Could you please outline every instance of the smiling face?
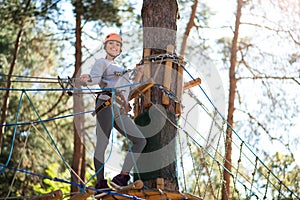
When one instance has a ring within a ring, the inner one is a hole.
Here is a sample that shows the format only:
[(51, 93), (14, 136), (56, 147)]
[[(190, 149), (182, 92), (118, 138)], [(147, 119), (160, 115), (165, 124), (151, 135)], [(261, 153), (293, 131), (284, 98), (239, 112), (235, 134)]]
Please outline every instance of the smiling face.
[(115, 60), (113, 59), (118, 56), (121, 52), (121, 43), (117, 41), (107, 41), (105, 45), (105, 49), (107, 54), (107, 59), (111, 60)]

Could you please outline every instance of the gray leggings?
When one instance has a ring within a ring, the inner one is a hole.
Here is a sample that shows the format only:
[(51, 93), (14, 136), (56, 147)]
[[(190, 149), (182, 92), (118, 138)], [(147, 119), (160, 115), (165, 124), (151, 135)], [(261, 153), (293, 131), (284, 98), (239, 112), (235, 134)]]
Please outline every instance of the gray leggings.
[[(123, 136), (127, 137), (132, 142), (131, 149), (126, 155), (122, 169), (122, 171), (126, 172), (130, 172), (135, 162), (144, 148), (146, 144), (146, 140), (141, 132), (137, 127), (134, 122), (129, 115), (121, 115), (114, 118), (114, 128), (120, 132)], [(99, 181), (104, 179), (104, 166), (105, 162), (104, 159), (105, 151), (109, 142), (109, 138), (111, 134), (112, 126), (112, 106), (109, 106), (104, 108), (104, 109), (97, 113), (97, 123), (96, 130), (97, 140), (95, 152), (94, 157), (94, 161), (95, 169), (97, 173), (97, 180)], [(97, 100), (97, 104), (102, 103), (102, 100)], [(113, 111), (117, 114), (118, 112), (116, 107)]]

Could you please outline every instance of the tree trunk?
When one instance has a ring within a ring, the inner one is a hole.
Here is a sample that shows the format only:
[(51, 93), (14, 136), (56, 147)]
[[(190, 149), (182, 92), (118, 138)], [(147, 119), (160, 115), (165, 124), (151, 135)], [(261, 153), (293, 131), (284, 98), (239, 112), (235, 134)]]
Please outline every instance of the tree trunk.
[[(21, 39), (22, 33), (23, 35), (23, 30), (24, 22), (22, 22), (20, 26), (20, 29), (17, 35), (15, 46), (13, 54), (13, 58), (11, 63), (10, 68), (8, 75), (8, 78), (6, 88), (10, 89), (9, 88), (11, 87), (11, 77), (13, 74), (13, 73), (15, 66), (20, 45)], [(9, 102), (9, 95), (10, 91), (9, 90), (6, 90), (3, 100), (1, 110), (1, 115), (0, 124), (5, 124), (6, 115)], [(2, 142), (5, 126), (2, 126), (0, 129), (0, 153), (1, 155), (2, 147)], [(26, 12), (30, 5), (31, 0), (28, 0), (26, 4), (26, 6), (24, 12)]]
[[(135, 176), (135, 179), (141, 178), (147, 187), (152, 188), (156, 187), (156, 182), (157, 178), (164, 178), (164, 189), (178, 190), (178, 183), (176, 171), (175, 146), (175, 139), (177, 132), (177, 128), (173, 125), (176, 124), (177, 116), (175, 116), (176, 105), (174, 101), (170, 99), (167, 104), (162, 102), (164, 93), (157, 87), (153, 87), (149, 93), (149, 97), (144, 97), (140, 106), (143, 107), (139, 110), (139, 114), (136, 120), (137, 124), (143, 126), (147, 125), (147, 119), (150, 117), (148, 112), (151, 106), (158, 111), (158, 107), (162, 106), (161, 108), (166, 111), (165, 114), (158, 114), (162, 119), (158, 121), (163, 121), (167, 118), (161, 130), (151, 137), (147, 137), (147, 144), (142, 153), (154, 154), (165, 148), (166, 149), (163, 153), (155, 155), (151, 160), (143, 160), (142, 157), (138, 160), (138, 172)], [(176, 39), (178, 7), (176, 0), (167, 0), (163, 1), (159, 0), (144, 0), (142, 10), (143, 29), (144, 39), (143, 44), (144, 52), (144, 56), (149, 56), (153, 55), (166, 54), (168, 45), (175, 47)], [(145, 79), (153, 78), (156, 83), (161, 84), (163, 81), (163, 76), (165, 68), (165, 63), (155, 64), (150, 63), (144, 66), (145, 70), (149, 70), (150, 76)], [(144, 170), (144, 167), (154, 164), (159, 167), (152, 170)], [(172, 68), (172, 62), (170, 62), (170, 68)], [(176, 83), (172, 88), (175, 90)], [(148, 100), (149, 104), (144, 103)], [(144, 163), (148, 161), (149, 165)], [(149, 134), (144, 132), (145, 135)]]
[(223, 172), (223, 177), (224, 183), (222, 187), (222, 200), (232, 199), (231, 195), (230, 186), (231, 176), (230, 174), (232, 170), (232, 138), (233, 118), (235, 105), (234, 104), (235, 100), (236, 88), (237, 87), (236, 83), (237, 81), (235, 76), (235, 72), (237, 64), (237, 57), (238, 45), (239, 29), (241, 14), (242, 4), (242, 0), (238, 0), (237, 3), (237, 7), (235, 27), (234, 36), (232, 42), (230, 62), (229, 79), (230, 80), (229, 97), (228, 113), (227, 120), (229, 125), (228, 125), (226, 130), (225, 151), (225, 158), (224, 165), (225, 169)]
[[(85, 177), (85, 141), (83, 129), (83, 121), (84, 123), (83, 115), (74, 116), (74, 120), (73, 124), (74, 130), (74, 150), (73, 155), (72, 168), (78, 176), (72, 175), (71, 180), (72, 182), (81, 183), (80, 179), (84, 181)], [(82, 2), (78, 0), (75, 4), (76, 22), (76, 30), (75, 55), (75, 71), (73, 77), (76, 77), (77, 74), (80, 74), (82, 61), (81, 40), (82, 29), (81, 25), (82, 13)], [(75, 114), (84, 110), (83, 101), (83, 97), (81, 93), (77, 94), (75, 91), (73, 97), (74, 102), (73, 109)], [(71, 186), (71, 192), (75, 192), (79, 191), (77, 186)], [(75, 88), (80, 88), (79, 82), (75, 81)]]

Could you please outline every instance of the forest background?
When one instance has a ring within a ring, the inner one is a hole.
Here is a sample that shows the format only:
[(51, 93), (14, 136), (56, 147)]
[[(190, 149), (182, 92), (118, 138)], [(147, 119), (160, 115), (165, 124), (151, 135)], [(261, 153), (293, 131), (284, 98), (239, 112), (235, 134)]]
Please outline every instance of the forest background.
[[(92, 1), (68, 1), (62, 0), (41, 2), (33, 0), (21, 1), (9, 1), (1, 0), (0, 5), (0, 21), (2, 29), (0, 36), (1, 133), (0, 138), (1, 152), (0, 163), (20, 169), (24, 169), (51, 177), (71, 178), (66, 163), (73, 163), (74, 153), (73, 120), (72, 116), (46, 122), (46, 128), (40, 123), (32, 123), (19, 126), (8, 125), (17, 122), (29, 122), (41, 119), (51, 119), (76, 113), (73, 107), (73, 98), (60, 90), (37, 90), (33, 89), (59, 88), (56, 77), (75, 77), (77, 73), (75, 69), (76, 23), (75, 13), (82, 12), (81, 26), (82, 34), (82, 71), (88, 71), (92, 64), (94, 55), (103, 54), (102, 42), (105, 35), (111, 32), (121, 32), (125, 42), (123, 52), (119, 59), (128, 70), (140, 61), (142, 50), (141, 4), (133, 1), (98, 1), (98, 5)], [(300, 2), (295, 0), (280, 1), (270, 0), (263, 1), (249, 0), (243, 2), (241, 22), (240, 22), (235, 74), (237, 85), (234, 103), (234, 129), (245, 143), (249, 144), (255, 153), (276, 175), (283, 182), (299, 195), (300, 187), (299, 151), (300, 127), (299, 104), (300, 66)], [(184, 55), (189, 70), (201, 77), (203, 86), (217, 106), (222, 115), (227, 116), (227, 108), (230, 102), (229, 98), (230, 82), (231, 51), (236, 19), (237, 1), (221, 1), (217, 5), (210, 1), (178, 1), (180, 15), (177, 34), (178, 40), (177, 51), (185, 49)], [(13, 170), (1, 168), (0, 197), (28, 196), (63, 188), (65, 192), (70, 192), (70, 185), (46, 180)], [(217, 129), (212, 136), (209, 123), (219, 125), (211, 119), (214, 109), (209, 107), (206, 96), (196, 95), (205, 109), (192, 101), (191, 95), (186, 94), (186, 121), (190, 121), (204, 136), (198, 139), (208, 152), (224, 141), (216, 142), (216, 133), (224, 133), (223, 127)], [(86, 124), (85, 130), (86, 162), (87, 180), (93, 175), (92, 155), (95, 141), (94, 134), (94, 124)], [(197, 176), (188, 168), (185, 173), (179, 172), (181, 189), (203, 196), (205, 186), (198, 186)], [(181, 153), (191, 158), (195, 165), (202, 165), (197, 148), (191, 149)], [(91, 107), (93, 100), (89, 95), (84, 96), (87, 111)], [(233, 153), (233, 159), (238, 159), (239, 151), (238, 146)], [(247, 170), (247, 164), (243, 164), (245, 174), (251, 175), (252, 169)], [(76, 10), (78, 2), (84, 3), (81, 11)], [(35, 90), (30, 92), (23, 94), (22, 88)], [(197, 9), (190, 25), (193, 8)], [(251, 159), (253, 164), (256, 158), (248, 155), (244, 156)], [(194, 176), (187, 182), (183, 176)], [(57, 148), (63, 156), (63, 161), (60, 155), (56, 156)], [(202, 177), (211, 177), (212, 172), (208, 175), (203, 172)], [(189, 92), (199, 94), (195, 88)], [(123, 147), (123, 142), (119, 141), (117, 146)], [(7, 87), (16, 89), (8, 92)], [(213, 183), (219, 184), (214, 176)], [(187, 44), (182, 42), (187, 38)], [(259, 177), (254, 180), (259, 182)]]

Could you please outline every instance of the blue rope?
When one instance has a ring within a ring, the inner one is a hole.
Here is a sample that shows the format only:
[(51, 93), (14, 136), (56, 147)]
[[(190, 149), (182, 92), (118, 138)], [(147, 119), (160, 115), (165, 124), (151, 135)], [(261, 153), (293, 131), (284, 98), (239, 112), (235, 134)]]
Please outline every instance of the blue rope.
[(19, 172), (23, 172), (22, 173), (34, 176), (44, 179), (48, 179), (53, 181), (65, 183), (77, 186), (82, 187), (82, 184), (75, 183), (68, 181), (66, 181), (66, 180), (55, 177), (53, 178), (49, 176), (38, 174), (28, 170), (17, 168), (6, 165), (4, 165), (0, 163), (0, 165), (3, 169), (4, 168), (12, 170)]
[[(43, 122), (41, 122), (44, 129), (48, 135), (50, 139), (52, 144), (53, 144), (59, 155), (63, 161), (64, 163), (67, 167), (67, 168), (70, 172), (72, 174), (70, 169), (68, 167), (67, 163), (65, 159), (59, 150), (53, 138), (46, 127), (45, 123)], [(29, 96), (28, 96), (26, 92), (25, 93), (25, 94), (27, 97), (29, 101), (31, 106), (34, 110), (40, 121), (42, 120), (38, 112)]]
[(156, 86), (161, 90), (172, 99), (178, 102), (179, 100), (176, 95), (167, 89), (161, 84), (153, 84)]
[[(12, 154), (14, 146), (16, 133), (17, 131), (17, 125), (15, 125), (14, 128), (13, 136), (12, 137), (12, 141), (10, 149), (9, 155), (6, 162), (5, 166), (7, 166), (9, 163), (11, 159)], [(16, 115), (16, 123), (18, 123), (18, 119), (20, 111), (22, 99), (23, 99), (23, 94), (25, 93), (23, 90), (19, 99), (18, 107)], [(4, 168), (2, 167), (0, 170), (0, 174), (2, 174), (4, 172)]]
[[(63, 161), (65, 165), (68, 166), (66, 163), (66, 161), (59, 150), (51, 135), (47, 129), (44, 123), (34, 105), (32, 101), (24, 89), (21, 94), (18, 106), (18, 108), (16, 116), (16, 122), (14, 126), (14, 131), (12, 140), (12, 144), (10, 150), (10, 152), (8, 158), (6, 162), (6, 166), (9, 163), (12, 155), (13, 147), (14, 149), (15, 138), (17, 130), (18, 118), (20, 111), (23, 94), (25, 94), (25, 95), (29, 101), (31, 106), (38, 117), (39, 121), (41, 121), (43, 127), (51, 140), (52, 143)], [(0, 174), (3, 173), (4, 169), (3, 168), (0, 170)], [(67, 167), (67, 169), (71, 172), (69, 168)]]
[(49, 91), (104, 91), (106, 90), (111, 91), (128, 87), (130, 87), (147, 83), (148, 82), (138, 82), (136, 83), (128, 84), (112, 88), (91, 88), (93, 89), (89, 88), (0, 88), (0, 91), (21, 91), (34, 92)]
[(80, 112), (76, 113), (67, 115), (51, 118), (49, 118), (44, 120), (40, 120), (29, 122), (22, 122), (6, 124), (0, 124), (0, 127), (4, 127), (17, 126), (21, 126), (25, 125), (36, 124), (46, 122), (52, 121), (65, 118), (71, 117), (83, 114), (91, 113), (95, 111), (91, 110), (89, 111)]
[(117, 191), (108, 191), (104, 193), (108, 193), (106, 194), (110, 195), (123, 197), (128, 199), (139, 200), (145, 200), (143, 199), (138, 197), (125, 194), (116, 192)]
[(35, 173), (28, 170), (21, 169), (5, 165), (4, 165), (0, 163), (0, 166), (3, 168), (12, 170), (26, 174), (38, 177), (42, 179), (47, 179), (52, 181), (59, 182), (71, 185), (76, 186), (83, 189), (86, 188), (86, 189), (98, 192), (105, 192), (112, 195), (124, 197), (131, 199), (139, 200), (143, 200), (142, 199), (137, 197), (124, 194), (116, 192), (117, 191), (107, 191), (99, 189), (96, 189), (92, 187), (87, 187), (83, 184), (75, 183), (77, 182), (72, 182), (62, 179), (56, 177), (52, 178), (52, 177)]
[[(57, 119), (61, 119), (75, 116), (94, 112), (94, 110), (89, 110), (91, 111), (78, 112), (78, 113), (66, 115), (58, 117), (51, 118), (44, 120), (39, 120), (31, 122), (22, 122), (6, 124), (0, 124), (0, 127), (5, 127), (16, 126), (28, 125), (33, 124), (40, 123), (57, 120)], [(67, 90), (69, 91), (74, 90), (76, 89), (54, 89), (56, 88), (48, 89), (23, 89), (9, 88), (11, 89), (4, 88), (0, 88), (0, 90), (4, 90), (21, 91), (23, 92), (28, 91), (59, 91)], [(114, 88), (101, 88), (97, 89), (96, 87), (96, 90), (100, 90), (101, 91), (105, 90), (109, 91), (113, 91), (116, 89)], [(115, 88), (120, 88), (125, 87), (132, 86), (140, 84), (144, 84), (142, 83), (135, 83), (129, 85), (117, 87)], [(90, 91), (90, 89), (81, 89), (77, 88), (76, 90), (88, 90)]]

